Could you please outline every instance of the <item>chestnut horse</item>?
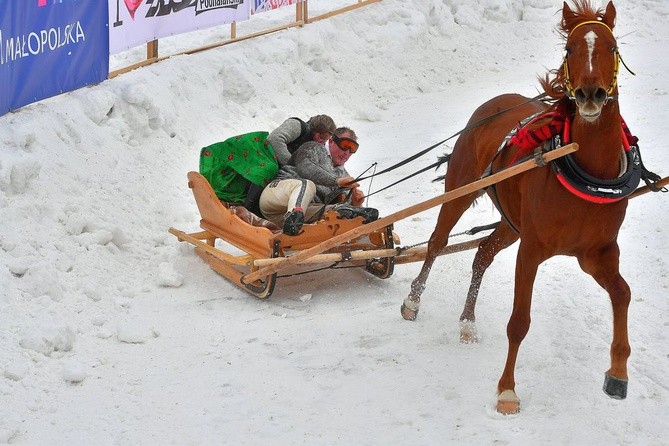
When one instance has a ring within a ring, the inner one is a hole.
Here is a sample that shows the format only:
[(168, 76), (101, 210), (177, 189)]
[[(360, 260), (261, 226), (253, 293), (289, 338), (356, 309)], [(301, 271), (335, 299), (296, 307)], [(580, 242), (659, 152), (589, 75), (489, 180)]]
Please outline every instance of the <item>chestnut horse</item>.
[[(508, 352), (505, 366), (497, 387), (498, 395), (497, 411), (504, 413), (516, 413), (521, 406), (515, 392), (514, 370), (520, 345), (529, 330), (533, 285), (539, 264), (556, 255), (568, 255), (576, 257), (582, 270), (591, 275), (609, 294), (613, 309), (613, 338), (610, 351), (611, 365), (605, 376), (604, 390), (611, 398), (624, 399), (627, 391), (627, 360), (630, 354), (627, 327), (628, 307), (631, 295), (629, 287), (619, 272), (619, 251), (617, 236), (626, 212), (627, 198), (606, 199), (595, 202), (584, 199), (566, 188), (551, 167), (533, 169), (504, 181), (487, 191), (503, 216), (501, 223), (480, 245), (473, 263), (473, 273), (465, 306), (461, 318), (461, 339), (467, 342), (473, 335), (474, 309), (482, 277), (497, 253), (520, 239), (516, 262), (513, 310), (507, 326)], [(570, 124), (571, 141), (579, 144), (579, 150), (572, 155), (572, 161), (592, 178), (606, 181), (618, 178), (624, 165), (624, 147), (628, 148), (618, 104), (617, 70), (620, 62), (616, 41), (612, 31), (617, 13), (611, 1), (604, 10), (592, 8), (585, 0), (575, 0), (574, 11), (564, 2), (559, 28), (566, 41), (564, 62), (560, 69), (549, 72), (541, 81), (543, 89), (552, 100), (550, 105), (513, 94), (500, 95), (480, 106), (471, 117), (467, 128), (473, 127), (461, 135), (453, 149), (445, 178), (446, 192), (477, 180), (486, 173), (507, 167), (517, 156), (520, 148), (512, 145), (498, 152), (509, 132), (524, 118), (546, 111), (562, 110)], [(439, 251), (447, 244), (449, 233), (461, 216), (481, 193), (472, 194), (442, 205), (436, 227), (430, 238), (425, 261), (419, 274), (412, 283), (410, 292), (401, 309), (403, 317), (408, 320), (415, 320), (428, 274)]]

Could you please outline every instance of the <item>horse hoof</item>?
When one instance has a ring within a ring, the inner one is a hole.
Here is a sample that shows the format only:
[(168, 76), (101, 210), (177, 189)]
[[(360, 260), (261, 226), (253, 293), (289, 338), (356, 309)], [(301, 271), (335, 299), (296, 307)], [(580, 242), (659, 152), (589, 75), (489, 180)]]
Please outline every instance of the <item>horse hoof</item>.
[(475, 322), (464, 320), (460, 322), (460, 342), (465, 344), (469, 344), (478, 343), (480, 339), (479, 338), (476, 327)]
[(505, 415), (517, 414), (520, 410), (520, 403), (519, 399), (513, 390), (505, 390), (499, 394), (496, 409), (498, 413)]
[(604, 392), (611, 398), (621, 400), (626, 398), (627, 392), (628, 380), (620, 379), (607, 374), (605, 374), (605, 379), (603, 387)]
[(417, 316), (418, 310), (413, 310), (409, 308), (403, 303), (401, 307), (401, 311), (402, 317), (406, 320), (411, 321), (415, 321), (415, 320)]

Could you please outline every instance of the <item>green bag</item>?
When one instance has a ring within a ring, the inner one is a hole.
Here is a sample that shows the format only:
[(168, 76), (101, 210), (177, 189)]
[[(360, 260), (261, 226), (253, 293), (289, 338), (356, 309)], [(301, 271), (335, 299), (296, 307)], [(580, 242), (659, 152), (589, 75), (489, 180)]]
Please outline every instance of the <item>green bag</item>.
[(273, 149), (267, 141), (268, 132), (253, 132), (229, 138), (222, 142), (216, 143), (201, 149), (200, 156), (199, 172), (208, 180), (219, 199), (226, 202), (243, 203), (250, 183), (263, 187), (273, 180), (279, 169)]

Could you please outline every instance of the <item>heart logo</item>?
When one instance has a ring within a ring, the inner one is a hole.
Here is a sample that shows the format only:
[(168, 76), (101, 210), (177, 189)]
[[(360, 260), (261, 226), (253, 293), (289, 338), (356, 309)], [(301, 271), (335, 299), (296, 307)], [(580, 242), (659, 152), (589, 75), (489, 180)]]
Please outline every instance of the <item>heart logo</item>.
[(132, 20), (134, 20), (134, 16), (136, 11), (139, 7), (141, 4), (143, 0), (124, 0), (124, 2), (131, 16)]

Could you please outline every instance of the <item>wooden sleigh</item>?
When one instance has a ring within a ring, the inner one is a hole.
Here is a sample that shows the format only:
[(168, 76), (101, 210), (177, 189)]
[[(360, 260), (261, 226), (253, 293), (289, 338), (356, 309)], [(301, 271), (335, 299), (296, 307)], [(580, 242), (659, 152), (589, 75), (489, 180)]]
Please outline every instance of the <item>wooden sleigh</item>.
[[(278, 271), (299, 265), (340, 262), (347, 262), (363, 268), (368, 272), (382, 279), (392, 276), (394, 265), (425, 260), (427, 247), (404, 249), (394, 247), (400, 241), (393, 231), (393, 224), (410, 216), (484, 188), (578, 150), (578, 144), (569, 144), (544, 154), (539, 158), (528, 160), (454, 190), (404, 209), (365, 225), (362, 218), (340, 219), (335, 211), (326, 212), (323, 219), (313, 224), (305, 224), (300, 234), (293, 236), (273, 232), (265, 227), (252, 225), (238, 215), (239, 211), (222, 204), (205, 178), (195, 171), (188, 174), (189, 186), (192, 190), (202, 218), (199, 224), (204, 231), (187, 233), (174, 228), (168, 230), (181, 241), (185, 241), (195, 246), (195, 252), (217, 272), (244, 290), (260, 298), (268, 298), (272, 293), (276, 283)], [(478, 247), (485, 236), (473, 240), (446, 246), (438, 255), (444, 255)], [(630, 198), (646, 193), (650, 190), (645, 186), (637, 189)], [(665, 178), (655, 185), (664, 187), (669, 181)]]
[[(277, 280), (276, 272), (248, 281), (244, 280), (245, 275), (255, 272), (269, 261), (282, 258), (292, 254), (318, 245), (323, 241), (363, 226), (363, 218), (343, 219), (334, 211), (329, 211), (316, 223), (303, 225), (302, 231), (297, 236), (290, 236), (261, 225), (253, 225), (263, 220), (240, 207), (227, 207), (218, 199), (208, 181), (197, 172), (188, 172), (188, 181), (202, 218), (200, 224), (203, 231), (187, 234), (174, 228), (168, 230), (181, 241), (186, 241), (194, 245), (196, 253), (217, 272), (246, 291), (260, 298), (267, 298), (272, 294)], [(302, 263), (348, 262), (361, 267), (375, 276), (384, 279), (392, 275), (394, 267), (393, 257), (387, 255), (398, 241), (391, 224), (368, 232), (329, 248), (326, 253)]]

